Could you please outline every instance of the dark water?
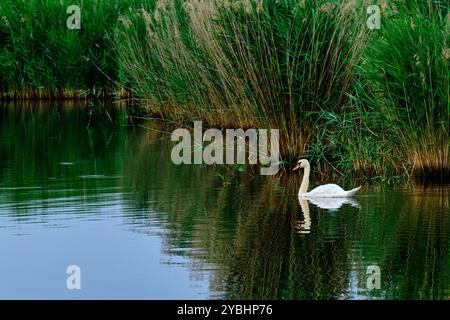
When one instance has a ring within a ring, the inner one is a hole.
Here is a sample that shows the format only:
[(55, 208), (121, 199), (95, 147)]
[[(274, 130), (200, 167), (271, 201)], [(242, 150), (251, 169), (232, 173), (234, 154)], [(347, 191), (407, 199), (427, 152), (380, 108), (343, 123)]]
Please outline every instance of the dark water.
[[(263, 177), (229, 167), (175, 166), (170, 162), (171, 138), (161, 127), (149, 124), (153, 129), (127, 126), (125, 111), (120, 108), (107, 108), (108, 113), (80, 106), (8, 105), (0, 107), (0, 298), (52, 298), (75, 299), (81, 298), (194, 299), (218, 298), (255, 299), (450, 299), (450, 212), (449, 187), (364, 188), (352, 203), (299, 203), (296, 195), (301, 177)], [(67, 270), (68, 265), (78, 265), (81, 271), (81, 290), (66, 289)], [(366, 273), (374, 266), (379, 269), (379, 289), (376, 280)]]

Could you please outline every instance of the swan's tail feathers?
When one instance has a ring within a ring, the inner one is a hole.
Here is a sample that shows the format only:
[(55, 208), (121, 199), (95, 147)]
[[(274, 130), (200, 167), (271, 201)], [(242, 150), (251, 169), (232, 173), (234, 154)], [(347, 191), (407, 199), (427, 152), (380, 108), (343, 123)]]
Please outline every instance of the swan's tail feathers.
[(361, 189), (361, 186), (358, 187), (348, 191), (347, 192), (346, 196), (349, 197), (354, 196), (352, 195), (356, 194), (357, 191)]

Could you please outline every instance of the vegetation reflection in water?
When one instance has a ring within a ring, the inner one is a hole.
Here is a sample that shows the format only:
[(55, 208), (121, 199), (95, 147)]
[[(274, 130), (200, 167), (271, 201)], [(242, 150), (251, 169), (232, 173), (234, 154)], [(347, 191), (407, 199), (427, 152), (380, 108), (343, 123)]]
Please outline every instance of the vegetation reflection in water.
[[(430, 187), (413, 185), (406, 188), (367, 187), (350, 203), (299, 202), (297, 198), (300, 176), (263, 177), (226, 166), (174, 166), (169, 159), (173, 144), (165, 128), (154, 124), (144, 124), (147, 128), (126, 126), (125, 111), (120, 108), (107, 108), (108, 113), (91, 107), (75, 106), (7, 106), (1, 107), (0, 145), (1, 167), (0, 175), (1, 203), (0, 215), (11, 214), (17, 226), (35, 219), (55, 221), (59, 211), (43, 209), (50, 208), (69, 211), (78, 206), (86, 207), (102, 201), (104, 197), (117, 197), (119, 203), (128, 200), (132, 207), (117, 213), (124, 216), (123, 224), (131, 225), (131, 230), (146, 230), (153, 222), (160, 225), (159, 235), (163, 238), (162, 251), (169, 256), (182, 256), (189, 259), (192, 276), (201, 278), (203, 273), (210, 272), (209, 289), (212, 297), (247, 299), (336, 299), (359, 298), (404, 299), (447, 299), (450, 295), (450, 239), (449, 186)], [(381, 289), (368, 290), (366, 270), (371, 265), (379, 265), (381, 272)], [(79, 202), (69, 207), (55, 200), (76, 196)], [(30, 202), (41, 202), (40, 210), (31, 210), (23, 205)], [(99, 194), (99, 190), (111, 190), (109, 194)], [(23, 193), (24, 188), (35, 191)], [(103, 240), (99, 231), (98, 242)]]

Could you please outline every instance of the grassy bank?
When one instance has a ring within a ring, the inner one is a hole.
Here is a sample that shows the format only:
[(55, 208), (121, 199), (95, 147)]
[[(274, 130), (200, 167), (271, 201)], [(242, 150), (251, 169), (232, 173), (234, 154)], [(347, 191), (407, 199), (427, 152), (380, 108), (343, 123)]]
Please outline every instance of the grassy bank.
[[(319, 174), (329, 175), (336, 174), (359, 177), (390, 177), (399, 175), (446, 180), (450, 175), (449, 45), (449, 14), (445, 1), (418, 0), (368, 1), (341, 0), (330, 2), (322, 0), (253, 0), (241, 1), (167, 0), (82, 2), (82, 30), (68, 30), (65, 25), (68, 1), (49, 1), (39, 5), (37, 1), (4, 1), (0, 5), (0, 81), (3, 94), (12, 97), (66, 97), (101, 96), (108, 92), (130, 92), (147, 114), (184, 124), (200, 119), (211, 127), (266, 127), (279, 128), (281, 136), (280, 147), (284, 161), (291, 162), (300, 157), (308, 157)], [(378, 4), (381, 9), (381, 30), (369, 30), (366, 25), (369, 15), (366, 11), (369, 4)]]

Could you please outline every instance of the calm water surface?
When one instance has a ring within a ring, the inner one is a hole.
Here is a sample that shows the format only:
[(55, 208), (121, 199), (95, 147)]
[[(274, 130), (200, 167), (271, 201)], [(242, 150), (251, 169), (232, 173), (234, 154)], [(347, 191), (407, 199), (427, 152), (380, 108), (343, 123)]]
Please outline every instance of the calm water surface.
[[(366, 188), (351, 202), (299, 202), (296, 196), (301, 176), (282, 177), (262, 177), (243, 172), (233, 172), (231, 167), (175, 166), (170, 161), (171, 146), (170, 135), (146, 128), (129, 126), (123, 109), (108, 107), (107, 113), (94, 108), (72, 105), (0, 106), (0, 298), (123, 299), (372, 299), (450, 299), (450, 190), (448, 186), (396, 189)], [(81, 267), (81, 290), (68, 290), (66, 269), (70, 264)], [(380, 268), (380, 288), (369, 290), (367, 269), (372, 265)]]

